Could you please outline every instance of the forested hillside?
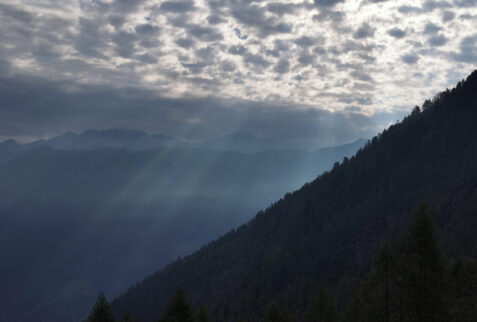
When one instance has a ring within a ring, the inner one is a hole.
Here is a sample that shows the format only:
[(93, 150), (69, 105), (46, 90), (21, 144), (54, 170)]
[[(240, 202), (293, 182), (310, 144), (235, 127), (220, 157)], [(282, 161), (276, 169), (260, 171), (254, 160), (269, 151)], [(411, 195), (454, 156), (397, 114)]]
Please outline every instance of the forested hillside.
[(141, 321), (155, 321), (170, 297), (180, 285), (185, 288), (193, 304), (204, 303), (209, 306), (212, 317), (218, 321), (245, 319), (260, 320), (272, 302), (299, 316), (306, 308), (320, 286), (326, 287), (341, 305), (353, 294), (369, 269), (378, 245), (384, 241), (395, 243), (407, 228), (412, 210), (422, 200), (426, 200), (437, 222), (437, 233), (447, 256), (462, 255), (476, 257), (477, 205), (477, 85), (477, 71), (452, 89), (444, 91), (414, 110), (411, 114), (373, 139), (353, 157), (335, 165), (332, 170), (323, 174), (294, 193), (290, 193), (264, 211), (259, 212), (253, 220), (204, 247), (192, 255), (177, 261), (131, 288), (112, 303), (113, 312), (119, 317), (129, 311)]

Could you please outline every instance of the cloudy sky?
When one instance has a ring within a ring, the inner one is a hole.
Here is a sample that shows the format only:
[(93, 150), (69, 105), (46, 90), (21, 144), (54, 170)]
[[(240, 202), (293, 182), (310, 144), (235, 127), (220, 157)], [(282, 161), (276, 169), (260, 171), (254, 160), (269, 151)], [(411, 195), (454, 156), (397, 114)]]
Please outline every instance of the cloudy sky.
[(207, 139), (238, 131), (285, 140), (308, 141), (318, 146), (347, 142), (359, 137), (369, 137), (402, 117), (416, 105), (468, 75), (477, 64), (477, 0), (422, 1), (410, 0), (299, 0), (275, 1), (231, 0), (202, 1), (98, 0), (61, 1), (45, 0), (0, 0), (0, 140), (11, 137), (24, 141), (53, 136), (68, 131), (77, 132), (91, 128), (131, 128), (174, 136), (187, 140)]

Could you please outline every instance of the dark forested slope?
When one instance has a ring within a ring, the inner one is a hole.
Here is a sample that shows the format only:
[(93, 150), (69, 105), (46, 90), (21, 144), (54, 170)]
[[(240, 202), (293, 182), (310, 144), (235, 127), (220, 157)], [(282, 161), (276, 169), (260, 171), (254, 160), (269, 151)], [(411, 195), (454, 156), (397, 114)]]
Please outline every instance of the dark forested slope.
[(422, 199), (427, 199), (437, 220), (438, 229), (445, 251), (449, 254), (477, 256), (477, 152), (477, 71), (451, 90), (446, 90), (414, 110), (412, 114), (374, 138), (352, 158), (343, 162), (292, 194), (288, 194), (246, 224), (204, 247), (192, 255), (175, 262), (131, 288), (112, 303), (113, 310), (118, 317), (129, 311), (141, 321), (154, 321), (178, 286), (183, 286), (194, 303), (206, 303), (210, 308), (212, 316), (218, 320), (232, 320), (243, 316), (256, 320), (263, 316), (270, 303), (274, 302), (288, 308), (293, 312), (301, 312), (320, 284), (332, 290), (340, 302), (346, 299), (355, 289), (362, 274), (367, 271), (378, 242), (384, 239), (394, 240), (406, 228), (412, 208)]

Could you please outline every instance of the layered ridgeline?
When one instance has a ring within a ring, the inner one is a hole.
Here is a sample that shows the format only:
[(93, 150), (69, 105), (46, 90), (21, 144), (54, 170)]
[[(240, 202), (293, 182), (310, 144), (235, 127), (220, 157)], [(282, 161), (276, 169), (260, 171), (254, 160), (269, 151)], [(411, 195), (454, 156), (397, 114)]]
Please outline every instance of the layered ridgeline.
[(208, 141), (192, 143), (183, 141), (159, 134), (148, 134), (137, 130), (115, 129), (95, 130), (91, 129), (80, 133), (75, 133), (69, 132), (46, 140), (42, 139), (26, 144), (20, 144), (11, 139), (5, 141), (0, 143), (0, 164), (3, 164), (28, 151), (34, 148), (43, 147), (50, 147), (61, 150), (92, 150), (104, 148), (119, 148), (131, 151), (143, 151), (161, 148), (189, 148), (238, 152), (250, 154), (270, 150), (280, 150), (289, 149), (312, 151), (317, 149), (310, 142), (304, 141), (298, 141), (290, 142), (261, 138), (246, 133), (236, 132)]
[[(364, 142), (360, 140), (347, 145), (310, 152), (295, 150), (277, 150), (248, 154), (231, 151), (177, 147), (172, 147), (141, 151), (150, 142), (155, 140), (140, 132), (110, 131), (88, 131), (77, 135), (69, 134), (45, 142), (57, 148), (40, 146), (18, 156), (0, 168), (0, 256), (2, 264), (0, 271), (0, 321), (78, 321), (91, 306), (100, 291), (104, 291), (108, 297), (116, 296), (130, 285), (180, 256), (188, 254), (232, 228), (249, 220), (257, 210), (267, 205), (287, 191), (297, 188), (331, 166), (337, 160), (355, 153)], [(241, 147), (256, 146), (254, 138), (240, 136)], [(3, 146), (16, 152), (23, 147), (8, 140)], [(90, 150), (103, 144), (128, 147), (132, 150), (105, 148)]]
[(369, 268), (378, 244), (383, 240), (394, 241), (406, 230), (413, 207), (422, 199), (426, 199), (437, 222), (439, 236), (446, 254), (477, 256), (477, 155), (477, 71), (451, 90), (446, 90), (413, 110), (412, 114), (375, 137), (351, 159), (347, 159), (294, 193), (288, 194), (265, 210), (258, 213), (254, 219), (183, 259), (176, 261), (132, 287), (112, 302), (112, 308), (118, 318), (129, 312), (141, 321), (155, 321), (163, 310), (170, 296), (181, 286), (185, 289), (193, 304), (205, 303), (216, 321), (234, 320), (241, 317), (257, 320), (261, 319), (272, 302), (298, 315), (304, 310), (320, 285), (329, 288), (340, 304), (344, 302), (357, 287), (361, 278)]

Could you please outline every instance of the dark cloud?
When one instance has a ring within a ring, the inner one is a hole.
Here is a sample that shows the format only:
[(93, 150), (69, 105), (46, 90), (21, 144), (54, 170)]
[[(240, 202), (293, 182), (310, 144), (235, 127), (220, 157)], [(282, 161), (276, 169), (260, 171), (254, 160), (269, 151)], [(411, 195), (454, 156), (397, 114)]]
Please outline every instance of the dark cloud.
[(354, 71), (350, 73), (350, 76), (354, 79), (360, 80), (361, 81), (373, 83), (374, 81), (374, 79), (368, 74), (362, 71)]
[(430, 45), (435, 46), (435, 47), (442, 46), (446, 44), (448, 40), (444, 35), (438, 34), (430, 37), (428, 41)]
[(314, 0), (314, 2), (315, 6), (320, 7), (330, 7), (334, 6), (339, 3), (342, 2), (344, 2), (344, 0)]
[(281, 17), (282, 16), (289, 14), (294, 14), (297, 9), (303, 6), (299, 4), (286, 3), (282, 3), (272, 2), (273, 3), (268, 3), (266, 6), (267, 11), (275, 14)]
[(290, 33), (292, 30), (292, 25), (287, 23), (281, 22), (277, 19), (272, 17), (266, 17), (265, 13), (266, 9), (261, 7), (257, 5), (234, 5), (230, 11), (231, 15), (236, 21), (253, 28), (258, 31), (260, 36), (265, 37), (275, 34), (286, 33)]
[(195, 43), (193, 40), (185, 38), (180, 38), (175, 41), (175, 42), (178, 46), (183, 48), (188, 49), (193, 47)]
[(288, 42), (278, 39), (277, 38), (274, 42), (274, 46), (273, 49), (270, 49), (266, 50), (266, 54), (269, 56), (278, 57), (280, 57), (282, 53), (287, 51), (289, 50), (289, 46)]
[(158, 59), (156, 57), (149, 55), (151, 54), (146, 53), (145, 54), (139, 55), (135, 58), (142, 62), (148, 64), (153, 64), (157, 63)]
[(477, 0), (457, 0), (454, 2), (457, 6), (466, 8), (473, 7), (477, 6)]
[(118, 30), (119, 29), (123, 26), (126, 21), (125, 17), (124, 16), (114, 15), (110, 15), (108, 18), (108, 22)]
[(211, 15), (207, 17), (207, 19), (208, 23), (214, 25), (224, 23), (227, 21), (218, 15)]
[[(213, 97), (197, 99), (170, 99), (157, 96), (154, 91), (124, 88), (118, 89), (98, 86), (92, 87), (63, 82), (59, 83), (36, 79), (8, 79), (2, 78), (0, 90), (0, 135), (8, 137), (23, 136), (41, 136), (47, 133), (54, 135), (69, 131), (78, 132), (92, 128), (132, 128), (154, 133), (160, 133), (188, 140), (208, 139), (235, 131), (247, 132), (264, 137), (293, 140), (298, 139), (314, 140), (316, 145), (343, 143), (361, 137), (370, 137), (391, 121), (397, 118), (397, 114), (381, 113), (369, 117), (358, 113), (333, 113), (323, 110), (278, 104), (238, 100), (228, 101)], [(350, 100), (367, 103), (370, 98), (356, 97)], [(203, 83), (203, 79), (189, 78), (191, 82)], [(72, 92), (69, 88), (77, 89)]]
[(236, 70), (237, 66), (233, 62), (226, 60), (221, 63), (221, 70), (225, 72), (232, 72)]
[(22, 9), (16, 7), (16, 6), (5, 4), (1, 4), (0, 2), (0, 12), (2, 15), (18, 21), (19, 22), (27, 24), (34, 20), (34, 15), (31, 13)]
[(405, 54), (407, 55), (403, 55), (401, 58), (403, 62), (410, 65), (415, 64), (416, 64), (419, 59), (419, 56), (416, 54)]
[(366, 38), (373, 37), (376, 31), (376, 28), (372, 27), (369, 23), (364, 23), (354, 32), (353, 37), (353, 38), (358, 39), (362, 39)]
[(242, 56), (246, 54), (244, 53), (247, 53), (247, 48), (241, 45), (236, 45), (238, 46), (233, 46), (229, 47), (228, 52), (230, 54), (234, 55), (238, 55)]
[(463, 39), (460, 44), (459, 48), (459, 52), (452, 54), (452, 56), (455, 61), (468, 63), (475, 64), (476, 61), (477, 63), (477, 35), (473, 35), (475, 36), (470, 36)]
[(203, 68), (207, 67), (209, 64), (206, 62), (201, 61), (203, 62), (191, 63), (183, 63), (182, 66), (187, 69), (192, 73), (195, 74), (202, 72)]
[(427, 0), (423, 5), (423, 9), (428, 12), (428, 11), (432, 11), (438, 9), (445, 9), (453, 7), (453, 5), (447, 1), (441, 1)]
[(140, 24), (135, 26), (135, 31), (137, 34), (149, 36), (154, 36), (158, 34), (159, 30), (159, 28), (150, 24)]
[(190, 0), (185, 0), (187, 1), (166, 1), (162, 3), (161, 4), (159, 8), (161, 11), (175, 13), (181, 13), (188, 12), (194, 10), (194, 1)]
[(439, 32), (442, 28), (439, 26), (433, 23), (427, 23), (424, 28), (424, 31), (422, 31), (426, 34), (433, 34)]
[(273, 70), (277, 73), (281, 74), (288, 73), (290, 69), (290, 65), (289, 61), (285, 59), (282, 59), (275, 65)]
[(271, 63), (260, 55), (258, 54), (247, 53), (242, 57), (244, 58), (244, 62), (248, 64), (254, 65), (255, 67), (266, 68), (271, 65)]
[(104, 34), (101, 30), (102, 22), (95, 19), (91, 19), (79, 18), (78, 34), (74, 40), (74, 45), (75, 49), (83, 55), (98, 58), (106, 58), (104, 54), (104, 48), (107, 47), (107, 42), (108, 36)]
[(422, 8), (414, 6), (403, 5), (405, 6), (400, 6), (398, 9), (399, 12), (403, 14), (417, 13), (421, 13), (422, 12)]
[(315, 62), (316, 58), (317, 57), (308, 50), (302, 50), (298, 58), (298, 62), (303, 65), (311, 65)]
[(455, 17), (455, 13), (451, 11), (444, 11), (442, 14), (442, 20), (443, 22), (447, 22), (453, 20)]
[(399, 39), (404, 38), (406, 35), (406, 31), (403, 30), (397, 27), (394, 27), (388, 31), (388, 34), (393, 37)]
[(135, 35), (136, 34), (126, 32), (124, 31), (120, 31), (111, 37), (112, 41), (115, 43), (116, 47), (116, 51), (118, 55), (124, 58), (130, 58), (134, 55), (135, 49), (135, 44), (137, 39)]
[(304, 48), (310, 47), (316, 44), (317, 42), (317, 40), (311, 37), (307, 36), (303, 36), (299, 38), (294, 40), (294, 43), (298, 46)]
[(216, 55), (216, 49), (212, 48), (214, 47), (207, 46), (199, 49), (195, 52), (195, 55), (203, 60), (210, 61), (214, 60), (214, 59)]
[(200, 25), (192, 25), (188, 27), (188, 32), (195, 37), (203, 41), (210, 42), (222, 40), (223, 38), (222, 34), (217, 30), (215, 28), (209, 27), (204, 27)]

